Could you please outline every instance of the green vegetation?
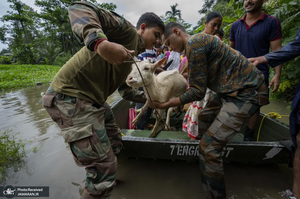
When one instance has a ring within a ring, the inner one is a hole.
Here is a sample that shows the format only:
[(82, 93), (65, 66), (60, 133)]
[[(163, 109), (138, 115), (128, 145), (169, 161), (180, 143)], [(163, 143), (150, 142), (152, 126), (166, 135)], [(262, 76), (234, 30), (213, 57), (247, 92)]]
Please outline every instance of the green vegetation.
[[(70, 4), (77, 0), (53, 0), (49, 1), (39, 0), (35, 0), (35, 5), (39, 8), (39, 12), (36, 11), (21, 0), (7, 0), (10, 4), (10, 10), (5, 13), (0, 19), (4, 23), (0, 27), (0, 41), (7, 44), (9, 49), (5, 49), (0, 52), (0, 64), (56, 64), (60, 66), (80, 49), (83, 45), (78, 42), (71, 30), (67, 9)], [(194, 34), (203, 30), (204, 26), (204, 20), (209, 12), (214, 11), (220, 12), (223, 16), (224, 42), (228, 44), (230, 30), (232, 23), (240, 18), (245, 14), (243, 6), (243, 0), (204, 0), (203, 8), (199, 8), (199, 21), (195, 27), (185, 21), (182, 17), (180, 7), (183, 6), (176, 3), (170, 6), (170, 10), (166, 10), (164, 15), (161, 17), (165, 23), (172, 21), (180, 23), (188, 30), (189, 34)], [(281, 23), (283, 36), (282, 44), (285, 45), (294, 40), (298, 29), (300, 26), (300, 0), (268, 0), (264, 5), (265, 12), (278, 18)], [(281, 76), (281, 83), (280, 90), (272, 95), (276, 98), (282, 98), (289, 100), (293, 98), (295, 88), (295, 84), (298, 80), (300, 75), (300, 56), (284, 65)], [(113, 3), (103, 3), (99, 4), (96, 0), (90, 0), (94, 5), (113, 11), (118, 7)], [(0, 88), (6, 88), (10, 83), (4, 86), (0, 85)], [(0, 82), (4, 79), (0, 76)], [(33, 76), (40, 77), (37, 75), (31, 75)]]
[(33, 153), (37, 153), (38, 151), (37, 147), (33, 147)]
[[(60, 57), (70, 54), (74, 54), (83, 46), (77, 40), (71, 30), (67, 9), (69, 5), (78, 0), (53, 0), (49, 1), (41, 0), (35, 0), (34, 3), (40, 9), (39, 13), (25, 3), (27, 1), (15, 0), (7, 0), (10, 4), (10, 9), (7, 13), (0, 17), (0, 21), (5, 22), (0, 28), (0, 40), (4, 43), (8, 44), (9, 48), (8, 51), (2, 52), (0, 54), (11, 57), (12, 63), (21, 64), (54, 64), (55, 59), (59, 56)], [(88, 0), (98, 6), (110, 10), (115, 10), (117, 6), (112, 3), (103, 3), (99, 4), (96, 0)], [(0, 64), (4, 64), (1, 60), (0, 58)], [(4, 58), (3, 61), (8, 62)]]
[[(300, 12), (300, 0), (267, 0), (263, 7), (264, 12), (270, 15), (277, 17), (281, 23), (283, 39), (282, 40), (282, 45), (285, 46), (290, 42), (295, 40), (296, 34), (300, 26), (300, 20), (299, 22)], [(225, 33), (224, 36), (224, 42), (228, 44), (229, 40), (230, 29), (233, 22), (241, 18), (245, 14), (243, 5), (244, 1), (238, 0), (205, 0), (203, 7), (199, 12), (201, 14), (206, 14), (212, 11), (217, 11), (223, 15), (223, 22), (222, 27)], [(288, 101), (292, 100), (295, 94), (296, 86), (299, 79), (300, 73), (300, 57), (295, 58), (295, 59), (288, 62), (283, 65), (280, 80), (281, 83), (278, 91), (275, 92), (270, 95), (272, 99), (283, 99)], [(204, 24), (204, 16), (198, 23), (198, 27), (193, 28), (195, 32), (201, 31), (204, 27), (203, 22)], [(273, 76), (273, 69), (270, 69), (270, 78), (274, 77)]]
[(58, 71), (61, 68), (57, 66), (43, 65), (0, 65), (0, 89), (18, 88), (21, 87), (32, 86), (36, 84), (36, 82), (40, 82), (45, 83), (51, 81), (54, 76)]
[(16, 134), (13, 134), (11, 130), (9, 130), (2, 132), (0, 130), (0, 182), (4, 181), (5, 179), (6, 170), (9, 168), (19, 165), (22, 161), (22, 159), (25, 155), (24, 146), (26, 145), (20, 140), (16, 140), (15, 135)]

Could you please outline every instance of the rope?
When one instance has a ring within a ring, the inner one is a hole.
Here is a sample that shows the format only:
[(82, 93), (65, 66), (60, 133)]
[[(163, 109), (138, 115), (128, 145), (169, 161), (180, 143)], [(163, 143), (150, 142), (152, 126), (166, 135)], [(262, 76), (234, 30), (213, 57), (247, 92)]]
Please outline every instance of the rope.
[[(140, 75), (143, 82), (143, 84), (149, 98), (149, 101), (152, 103), (153, 102), (149, 92), (146, 86), (144, 79), (140, 70), (138, 67), (138, 66), (135, 59), (134, 58), (129, 52), (128, 54), (133, 61), (133, 62), (135, 65)], [(161, 116), (155, 108), (154, 108), (156, 116), (159, 121), (163, 121)], [(163, 128), (168, 125), (166, 123), (166, 122), (163, 123), (159, 122), (159, 126), (160, 124)], [(168, 128), (170, 128), (169, 125)]]
[(261, 130), (262, 124), (264, 120), (267, 116), (269, 116), (273, 118), (280, 119), (282, 117), (286, 117), (286, 116), (288, 117), (289, 115), (281, 115), (278, 113), (274, 112), (270, 112), (266, 114), (265, 114), (260, 123), (258, 132), (257, 137), (257, 143), (259, 140), (259, 138)]

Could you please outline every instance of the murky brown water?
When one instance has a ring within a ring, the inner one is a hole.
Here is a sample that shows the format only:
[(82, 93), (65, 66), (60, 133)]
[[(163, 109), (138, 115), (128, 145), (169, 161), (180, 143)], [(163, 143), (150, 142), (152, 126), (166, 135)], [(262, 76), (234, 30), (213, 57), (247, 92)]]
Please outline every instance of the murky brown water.
[[(10, 171), (6, 180), (0, 186), (10, 185), (17, 186), (49, 186), (50, 190), (50, 198), (57, 199), (67, 199), (80, 198), (80, 193), (84, 185), (85, 172), (84, 168), (80, 168), (75, 165), (70, 152), (59, 133), (60, 130), (50, 118), (39, 102), (40, 98), (40, 93), (46, 90), (48, 86), (33, 87), (2, 93), (0, 93), (0, 131), (10, 129), (14, 132), (20, 132), (16, 137), (22, 139), (25, 143), (26, 156), (22, 165), (15, 171)], [(121, 182), (114, 190), (111, 199), (194, 199), (204, 198), (199, 175), (197, 163), (189, 163), (181, 161), (172, 161), (120, 158), (119, 163), (118, 178)], [(278, 164), (270, 165), (249, 165), (243, 164), (231, 163), (225, 165), (225, 174), (227, 190), (229, 198), (234, 199), (276, 199), (282, 198), (278, 192), (292, 187), (292, 170), (285, 165)], [(266, 113), (271, 112), (277, 112), (283, 115), (288, 115), (287, 103), (275, 101), (261, 110)], [(118, 95), (114, 95), (110, 102), (119, 97)], [(283, 117), (283, 121), (287, 122), (288, 117)]]

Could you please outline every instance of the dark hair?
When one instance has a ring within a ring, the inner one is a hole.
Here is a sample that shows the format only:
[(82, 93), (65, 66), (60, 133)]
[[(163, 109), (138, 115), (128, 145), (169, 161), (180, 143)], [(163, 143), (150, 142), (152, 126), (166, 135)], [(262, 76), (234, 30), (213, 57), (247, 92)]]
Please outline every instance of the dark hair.
[(219, 34), (222, 38), (224, 35), (224, 31), (221, 27), (221, 30), (220, 28), (216, 34)]
[(162, 29), (164, 31), (165, 28), (164, 23), (161, 18), (154, 13), (152, 12), (147, 12), (143, 14), (139, 19), (137, 23), (137, 27), (135, 28), (139, 29), (142, 23), (145, 23), (146, 24), (148, 28), (154, 27), (158, 27)]
[(169, 22), (169, 23), (165, 25), (164, 37), (166, 38), (170, 36), (173, 32), (173, 29), (176, 28), (180, 29), (181, 31), (186, 32), (185, 28), (180, 24), (175, 22)]
[(211, 21), (212, 19), (220, 17), (222, 19), (223, 18), (221, 14), (218, 12), (214, 11), (212, 12), (211, 12), (207, 15), (205, 23), (206, 22), (207, 23)]

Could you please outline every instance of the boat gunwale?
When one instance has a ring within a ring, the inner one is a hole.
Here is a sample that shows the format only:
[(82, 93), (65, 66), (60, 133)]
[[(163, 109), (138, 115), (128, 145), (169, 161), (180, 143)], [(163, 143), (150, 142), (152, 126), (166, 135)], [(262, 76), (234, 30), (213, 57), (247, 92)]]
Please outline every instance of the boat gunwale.
[[(195, 140), (196, 141), (190, 140), (177, 139), (165, 138), (149, 138), (143, 137), (127, 136), (122, 136), (122, 141), (144, 142), (152, 143), (171, 144), (199, 144), (199, 141)], [(275, 147), (286, 148), (285, 146), (280, 143), (280, 141), (257, 141), (259, 142), (253, 141), (244, 141), (242, 142), (227, 142), (229, 143), (225, 146), (263, 146), (268, 147), (272, 146)]]

